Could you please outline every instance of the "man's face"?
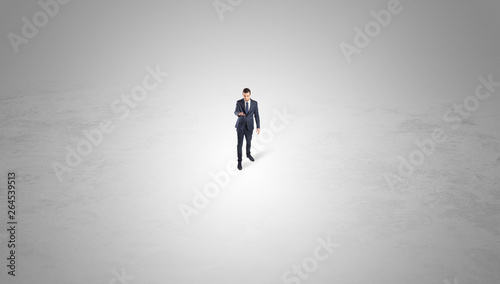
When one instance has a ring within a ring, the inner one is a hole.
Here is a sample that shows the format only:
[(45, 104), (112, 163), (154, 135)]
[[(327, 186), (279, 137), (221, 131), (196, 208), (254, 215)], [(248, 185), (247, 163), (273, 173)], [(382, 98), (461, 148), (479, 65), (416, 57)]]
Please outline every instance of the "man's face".
[(243, 95), (244, 101), (248, 102), (250, 99), (250, 97), (251, 93), (243, 93)]

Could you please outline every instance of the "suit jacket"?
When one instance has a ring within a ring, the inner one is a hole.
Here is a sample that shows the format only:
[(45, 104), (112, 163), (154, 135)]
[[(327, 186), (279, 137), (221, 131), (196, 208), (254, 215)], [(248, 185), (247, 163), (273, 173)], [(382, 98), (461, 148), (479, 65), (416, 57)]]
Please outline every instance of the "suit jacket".
[(249, 108), (248, 114), (245, 110), (245, 103), (244, 99), (241, 99), (236, 102), (236, 107), (234, 113), (237, 117), (240, 112), (246, 113), (245, 114), (245, 116), (240, 116), (236, 122), (235, 128), (243, 130), (245, 126), (246, 125), (249, 130), (253, 130), (254, 128), (254, 116), (257, 126), (257, 128), (260, 128), (260, 120), (257, 101), (251, 99), (250, 110)]

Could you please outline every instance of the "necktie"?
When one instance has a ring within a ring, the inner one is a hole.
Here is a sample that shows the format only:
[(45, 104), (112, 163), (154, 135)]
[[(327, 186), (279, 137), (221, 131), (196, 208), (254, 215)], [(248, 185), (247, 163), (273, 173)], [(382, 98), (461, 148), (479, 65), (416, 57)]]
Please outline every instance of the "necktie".
[(248, 113), (248, 102), (246, 102), (246, 113)]

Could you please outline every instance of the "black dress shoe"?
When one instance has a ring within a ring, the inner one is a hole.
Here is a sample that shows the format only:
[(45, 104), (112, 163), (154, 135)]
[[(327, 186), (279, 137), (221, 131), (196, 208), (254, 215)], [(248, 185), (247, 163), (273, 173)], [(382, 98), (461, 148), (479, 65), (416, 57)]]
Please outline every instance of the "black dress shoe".
[(241, 160), (240, 162), (239, 160), (237, 168), (240, 170), (242, 170)]
[(247, 156), (249, 159), (249, 160), (253, 162), (254, 160), (254, 159), (251, 155), (247, 155)]

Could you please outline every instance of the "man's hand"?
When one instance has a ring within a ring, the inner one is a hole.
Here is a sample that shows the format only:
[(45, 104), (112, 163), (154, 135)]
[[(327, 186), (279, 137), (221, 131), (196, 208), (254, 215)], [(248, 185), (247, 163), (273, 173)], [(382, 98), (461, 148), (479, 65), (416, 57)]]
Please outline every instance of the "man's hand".
[(238, 116), (244, 116), (246, 115), (242, 112), (238, 113)]
[(256, 131), (256, 132), (258, 136), (260, 132), (260, 128), (257, 128)]

